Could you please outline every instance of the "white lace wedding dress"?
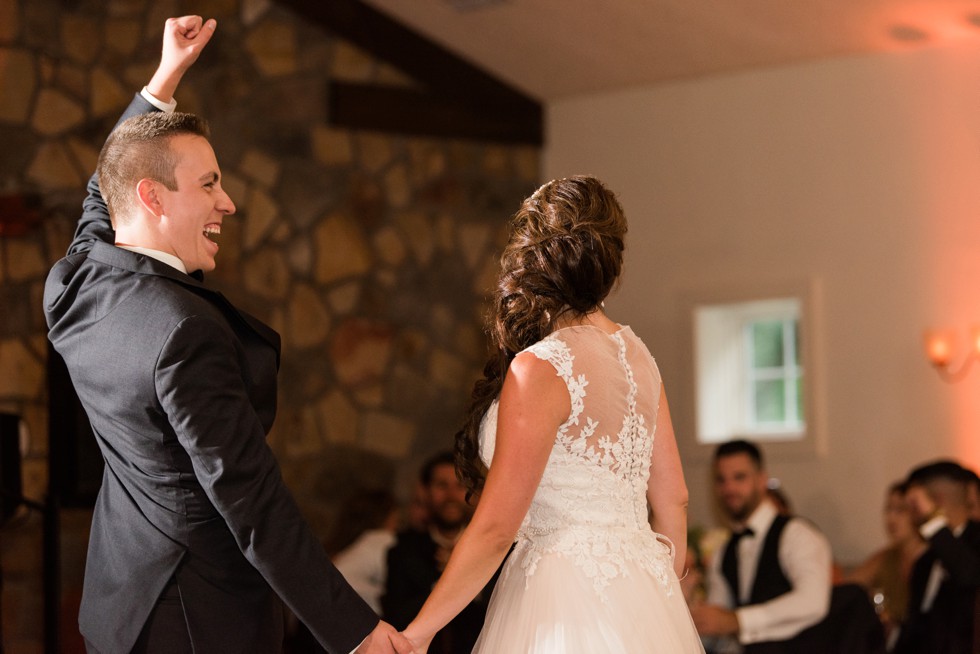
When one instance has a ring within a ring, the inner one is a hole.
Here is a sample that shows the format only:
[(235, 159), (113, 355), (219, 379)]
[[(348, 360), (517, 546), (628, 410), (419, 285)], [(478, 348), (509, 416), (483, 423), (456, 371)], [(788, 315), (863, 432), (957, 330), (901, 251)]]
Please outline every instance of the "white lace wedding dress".
[[(672, 567), (672, 545), (649, 527), (646, 495), (661, 384), (658, 368), (645, 346), (627, 326), (611, 335), (591, 325), (561, 328), (527, 350), (552, 364), (567, 386), (571, 401), (570, 417), (559, 429), (541, 481), (495, 589), (482, 632), (473, 651), (482, 654), (683, 654), (704, 652)], [(497, 404), (493, 404), (480, 427), (481, 457), (491, 463), (496, 438)]]

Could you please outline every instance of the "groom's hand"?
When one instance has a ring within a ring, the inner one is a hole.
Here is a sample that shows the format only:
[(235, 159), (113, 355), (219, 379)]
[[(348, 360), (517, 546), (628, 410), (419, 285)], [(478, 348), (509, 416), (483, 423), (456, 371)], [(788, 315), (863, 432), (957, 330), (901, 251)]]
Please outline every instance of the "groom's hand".
[(170, 102), (185, 72), (191, 67), (214, 34), (217, 24), (214, 19), (204, 20), (199, 16), (185, 16), (177, 18), (171, 18), (167, 20), (164, 28), (161, 58), (159, 66), (147, 86), (147, 90), (154, 96), (164, 102)]
[(354, 654), (405, 654), (413, 654), (414, 650), (411, 644), (403, 635), (399, 633), (388, 623), (381, 621), (367, 637)]
[(401, 633), (397, 632), (389, 635), (391, 643), (397, 654), (425, 654), (425, 650), (417, 650), (409, 640)]

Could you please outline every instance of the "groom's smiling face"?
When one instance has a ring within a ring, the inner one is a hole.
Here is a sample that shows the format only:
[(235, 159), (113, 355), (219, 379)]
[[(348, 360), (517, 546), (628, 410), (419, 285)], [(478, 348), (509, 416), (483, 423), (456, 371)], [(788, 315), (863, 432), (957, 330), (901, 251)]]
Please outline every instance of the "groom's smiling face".
[(214, 152), (207, 139), (197, 135), (179, 134), (171, 138), (168, 145), (177, 161), (173, 174), (178, 188), (171, 190), (161, 183), (157, 186), (161, 207), (160, 227), (162, 248), (181, 259), (189, 273), (198, 270), (209, 272), (216, 267), (215, 257), (219, 248), (217, 241), (225, 217), (235, 213), (235, 205), (222, 187), (220, 172)]

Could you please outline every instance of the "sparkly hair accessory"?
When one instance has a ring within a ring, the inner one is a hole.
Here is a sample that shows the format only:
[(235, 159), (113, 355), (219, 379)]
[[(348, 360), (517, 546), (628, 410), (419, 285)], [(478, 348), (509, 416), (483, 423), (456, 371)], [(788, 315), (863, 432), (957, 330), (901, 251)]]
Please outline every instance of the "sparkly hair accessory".
[(551, 180), (546, 182), (539, 187), (535, 192), (531, 194), (530, 199), (535, 200), (539, 199), (540, 194), (544, 188), (556, 181), (557, 180)]
[(544, 183), (531, 195), (529, 199), (536, 200), (540, 199), (539, 196), (543, 189), (554, 183), (566, 181), (569, 178), (566, 177), (562, 178), (556, 178)]

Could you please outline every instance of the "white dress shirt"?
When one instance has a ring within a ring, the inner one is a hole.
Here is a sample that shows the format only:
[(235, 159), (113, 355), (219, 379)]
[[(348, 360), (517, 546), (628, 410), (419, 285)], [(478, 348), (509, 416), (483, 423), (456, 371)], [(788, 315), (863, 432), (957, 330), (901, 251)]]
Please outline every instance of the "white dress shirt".
[(377, 613), (381, 613), (381, 604), (380, 600), (385, 588), (387, 563), (387, 553), (396, 540), (394, 533), (383, 529), (368, 530), (353, 543), (335, 556), (334, 563), (337, 568), (354, 589), (369, 605)]
[(179, 258), (172, 254), (153, 249), (135, 246), (123, 245), (117, 245), (117, 247), (139, 254), (141, 254), (157, 260), (174, 268), (187, 275), (186, 267)]
[[(721, 570), (724, 549), (720, 549), (714, 556), (709, 573), (708, 603), (734, 609), (739, 623), (738, 639), (743, 644), (786, 640), (823, 619), (829, 608), (832, 578), (832, 558), (830, 543), (816, 527), (804, 519), (794, 518), (785, 526), (780, 539), (778, 554), (780, 567), (793, 588), (788, 592), (767, 602), (735, 608), (736, 604)], [(742, 537), (738, 543), (739, 579), (739, 596), (746, 602), (750, 595), (765, 538), (777, 514), (775, 506), (765, 499), (744, 524), (753, 534)]]
[(177, 103), (173, 98), (170, 102), (166, 102), (157, 98), (144, 86), (140, 93), (141, 96), (148, 102), (158, 109), (165, 113), (171, 113), (175, 110)]

